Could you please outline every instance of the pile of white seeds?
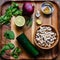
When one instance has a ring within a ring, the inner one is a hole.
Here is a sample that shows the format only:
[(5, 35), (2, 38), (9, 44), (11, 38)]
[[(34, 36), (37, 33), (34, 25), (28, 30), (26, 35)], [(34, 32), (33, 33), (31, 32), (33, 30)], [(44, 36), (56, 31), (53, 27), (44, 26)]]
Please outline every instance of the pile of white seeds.
[(52, 27), (46, 26), (42, 26), (37, 30), (36, 34), (35, 38), (36, 37), (37, 44), (43, 47), (51, 47), (52, 43), (53, 45), (56, 39), (56, 31), (55, 33), (52, 29)]

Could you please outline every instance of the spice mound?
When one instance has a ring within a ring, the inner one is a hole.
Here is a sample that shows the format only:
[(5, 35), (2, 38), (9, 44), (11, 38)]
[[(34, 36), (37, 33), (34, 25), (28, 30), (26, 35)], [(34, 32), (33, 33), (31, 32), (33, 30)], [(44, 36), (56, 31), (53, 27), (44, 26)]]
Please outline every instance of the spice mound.
[(40, 26), (36, 33), (35, 37), (36, 39), (37, 44), (42, 47), (48, 47), (49, 48), (53, 45), (57, 38), (56, 39), (57, 35), (53, 28), (48, 26)]

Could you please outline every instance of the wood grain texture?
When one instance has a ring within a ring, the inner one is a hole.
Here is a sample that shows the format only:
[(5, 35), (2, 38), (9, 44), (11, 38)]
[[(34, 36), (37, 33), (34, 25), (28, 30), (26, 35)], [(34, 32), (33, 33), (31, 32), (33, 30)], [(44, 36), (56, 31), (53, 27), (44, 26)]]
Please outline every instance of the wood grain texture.
[[(52, 24), (55, 28), (58, 29), (58, 23), (57, 23), (58, 21), (57, 21), (58, 20), (57, 13), (58, 13), (57, 6), (54, 4), (55, 11), (51, 17), (47, 18), (45, 16), (44, 18), (42, 16), (39, 19), (41, 19), (43, 21), (43, 24), (48, 24), (51, 25), (51, 21), (52, 21)], [(57, 55), (59, 49), (58, 49), (58, 46), (60, 46), (60, 44), (59, 45), (57, 45), (57, 47), (54, 48), (52, 50), (49, 50), (49, 51), (45, 51), (42, 53), (42, 56), (39, 57), (39, 59), (47, 59), (48, 56), (48, 59), (52, 59), (52, 58), (55, 58)], [(34, 30), (35, 29), (34, 26), (36, 25), (35, 22), (34, 22), (35, 20), (33, 22), (33, 25), (35, 25), (33, 26), (29, 30), (25, 32), (26, 36), (29, 38), (29, 40), (31, 40), (31, 41), (33, 44), (35, 43), (33, 43), (33, 34), (32, 33), (34, 33)], [(20, 59), (29, 59), (30, 58), (28, 54), (26, 54), (26, 52), (23, 50), (23, 53), (20, 55)], [(4, 11), (4, 12), (1, 13), (4, 14), (5, 11), (5, 6), (6, 6), (6, 8), (9, 6), (9, 4), (8, 5), (7, 4), (4, 6), (4, 4), (2, 9), (2, 11)], [(35, 4), (38, 10), (40, 9), (38, 8), (39, 4), (41, 4), (41, 3), (34, 3)], [(36, 19), (34, 15), (35, 13), (33, 15), (33, 18)], [(13, 27), (10, 29), (15, 30), (15, 29), (12, 29)], [(17, 1), (21, 1), (21, 0), (17, 0)], [(27, 1), (27, 0), (23, 0), (23, 1)], [(40, 0), (38, 0), (39, 2)], [(47, 21), (46, 23), (45, 21)], [(31, 34), (29, 32), (31, 32)], [(32, 59), (34, 59), (33, 57)], [(60, 31), (60, 28), (59, 31)], [(35, 10), (36, 11), (36, 9)], [(32, 31), (33, 30), (33, 32)], [(7, 0), (6, 0), (7, 1)], [(36, 1), (37, 1), (37, 0)], [(5, 2), (5, 1), (4, 1)], [(20, 4), (20, 3), (19, 3)], [(44, 21), (43, 20), (44, 20)], [(60, 24), (60, 23), (59, 23)], [(36, 26), (37, 27), (37, 26)], [(34, 28), (34, 29), (33, 29)], [(20, 31), (19, 31), (20, 32)], [(27, 33), (28, 33), (28, 34)], [(30, 34), (30, 35), (29, 35)], [(32, 35), (31, 34), (32, 34)], [(58, 58), (57, 59), (58, 59)]]

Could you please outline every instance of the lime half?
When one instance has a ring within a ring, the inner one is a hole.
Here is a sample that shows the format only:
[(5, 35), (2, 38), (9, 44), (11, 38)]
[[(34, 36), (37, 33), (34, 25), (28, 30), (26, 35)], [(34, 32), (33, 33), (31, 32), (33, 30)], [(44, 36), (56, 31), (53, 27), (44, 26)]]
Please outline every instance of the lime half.
[(15, 22), (16, 26), (20, 27), (24, 26), (25, 22), (25, 18), (22, 16), (18, 16), (15, 18)]

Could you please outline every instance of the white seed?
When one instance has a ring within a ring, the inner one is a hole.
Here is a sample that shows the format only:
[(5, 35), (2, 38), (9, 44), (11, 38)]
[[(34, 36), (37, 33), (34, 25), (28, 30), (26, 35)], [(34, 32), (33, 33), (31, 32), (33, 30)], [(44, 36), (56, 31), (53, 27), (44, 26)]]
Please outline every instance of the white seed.
[(42, 45), (43, 46), (45, 46), (44, 42)]
[(41, 39), (37, 38), (35, 39), (38, 41)]
[(53, 41), (51, 42), (49, 42), (49, 44), (53, 44), (55, 42)]
[(39, 33), (35, 34), (38, 36), (39, 36)]
[(38, 41), (42, 44), (43, 42), (43, 40)]

